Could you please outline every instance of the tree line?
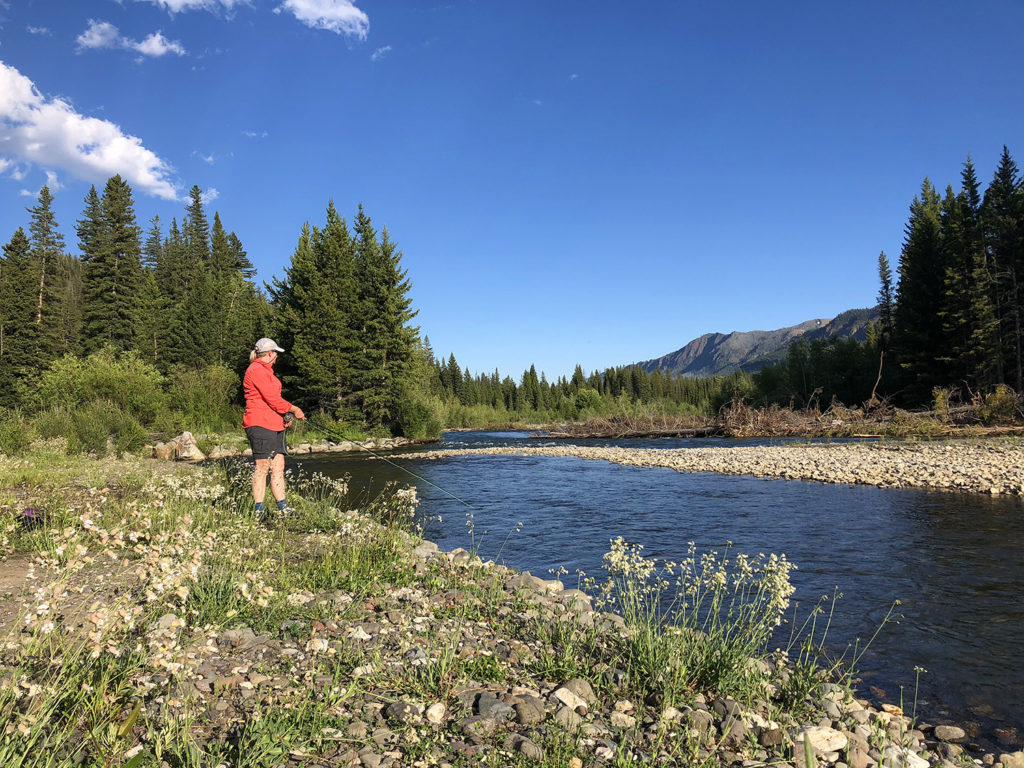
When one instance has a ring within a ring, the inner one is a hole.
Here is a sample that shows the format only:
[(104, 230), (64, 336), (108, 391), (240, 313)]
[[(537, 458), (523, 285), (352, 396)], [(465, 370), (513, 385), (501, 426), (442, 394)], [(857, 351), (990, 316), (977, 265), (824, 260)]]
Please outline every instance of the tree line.
[(742, 372), (729, 375), (698, 378), (680, 376), (660, 370), (649, 372), (637, 365), (611, 367), (586, 374), (578, 364), (571, 377), (561, 376), (551, 382), (532, 365), (522, 373), (518, 381), (499, 372), (473, 374), (468, 368), (461, 368), (453, 353), (446, 359), (436, 360), (427, 340), (426, 349), (430, 370), (429, 392), (442, 403), (441, 410), (447, 415), (446, 422), (454, 426), (470, 426), (486, 421), (531, 421), (571, 420), (612, 414), (633, 408), (655, 407), (669, 415), (689, 414), (711, 416), (730, 400), (736, 391), (750, 392), (751, 378)]
[[(436, 429), (415, 390), (416, 376), (425, 369), (418, 329), (409, 324), (414, 315), (400, 253), (385, 229), (378, 233), (360, 206), (351, 231), (330, 203), (324, 228), (304, 226), (284, 276), (263, 289), (254, 283), (255, 269), (237, 235), (224, 227), (218, 212), (209, 220), (199, 187), (193, 187), (180, 224), (175, 217), (165, 232), (156, 216), (145, 231), (138, 224), (131, 187), (119, 176), (113, 176), (100, 192), (93, 186), (85, 197), (82, 216), (76, 223), (78, 254), (70, 254), (54, 213), (52, 192), (45, 185), (28, 211), (28, 227), (19, 227), (4, 246), (0, 265), (0, 405), (31, 411), (59, 405), (39, 392), (85, 391), (128, 407), (131, 400), (113, 379), (147, 381), (192, 402), (168, 402), (211, 425), (209, 417), (197, 412), (201, 406), (222, 416), (214, 427), (229, 429), (241, 400), (240, 377), (248, 363), (248, 352), (258, 337), (271, 334), (290, 352), (280, 360), (287, 395), (309, 409), (374, 430)], [(161, 409), (147, 409), (149, 427)]]
[(960, 388), (964, 394), (983, 394), (1002, 386), (1024, 392), (1024, 179), (1005, 145), (992, 179), (983, 192), (970, 156), (962, 166), (959, 190), (949, 185), (941, 196), (927, 177), (911, 204), (895, 276), (886, 253), (878, 255), (879, 292), (878, 297), (879, 319), (864, 342), (837, 339), (794, 342), (784, 363), (754, 374), (755, 396), (770, 401), (803, 404), (835, 398), (846, 403), (863, 402), (874, 396), (887, 396), (899, 404), (914, 408), (931, 402), (935, 388)]

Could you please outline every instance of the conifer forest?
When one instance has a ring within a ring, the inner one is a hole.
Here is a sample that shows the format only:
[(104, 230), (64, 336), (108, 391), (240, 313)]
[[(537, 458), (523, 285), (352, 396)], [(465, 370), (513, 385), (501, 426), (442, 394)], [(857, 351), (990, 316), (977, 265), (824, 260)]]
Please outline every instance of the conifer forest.
[(953, 388), (969, 394), (1024, 388), (1024, 188), (1017, 164), (1005, 147), (991, 182), (983, 189), (970, 158), (963, 165), (959, 188), (939, 192), (927, 178), (911, 204), (900, 255), (894, 266), (884, 252), (877, 257), (879, 319), (863, 342), (850, 339), (796, 340), (782, 362), (753, 372), (697, 379), (625, 365), (550, 380), (532, 366), (515, 379), (509, 372), (474, 373), (458, 364), (454, 353), (437, 356), (418, 326), (401, 252), (386, 228), (377, 229), (361, 206), (348, 221), (329, 203), (322, 223), (304, 225), (283, 274), (260, 286), (241, 239), (214, 211), (211, 221), (199, 188), (193, 186), (180, 220), (139, 222), (132, 190), (119, 175), (109, 179), (102, 190), (90, 189), (70, 239), (68, 222), (56, 222), (51, 191), (44, 185), (20, 226), (3, 246), (0, 277), (0, 406), (59, 432), (74, 431), (74, 421), (130, 424), (132, 430), (227, 430), (239, 428), (242, 376), (254, 340), (269, 335), (287, 350), (276, 366), (287, 396), (306, 410), (365, 431), (426, 438), (443, 428), (582, 419), (641, 408), (710, 417), (738, 395), (755, 404), (805, 405), (836, 400), (851, 404), (882, 397), (907, 407), (929, 406), (936, 388)]

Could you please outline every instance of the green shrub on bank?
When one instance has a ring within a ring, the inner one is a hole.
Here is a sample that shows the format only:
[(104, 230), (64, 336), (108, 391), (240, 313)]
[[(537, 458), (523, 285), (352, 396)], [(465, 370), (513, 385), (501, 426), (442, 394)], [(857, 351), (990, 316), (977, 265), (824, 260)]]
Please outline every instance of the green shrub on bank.
[(174, 411), (179, 423), (192, 432), (217, 432), (238, 428), (241, 420), (239, 409), (232, 404), (240, 388), (239, 376), (223, 364), (218, 363), (199, 368), (191, 368), (183, 366), (175, 366), (169, 374), (168, 405)]
[(28, 448), (30, 441), (27, 426), (20, 411), (12, 410), (4, 413), (0, 420), (0, 452), (9, 456), (21, 455)]
[(54, 361), (42, 375), (37, 395), (39, 405), (43, 408), (67, 407), (73, 410), (86, 404), (101, 400), (106, 401), (131, 414), (142, 424), (152, 424), (158, 415), (166, 406), (166, 397), (163, 391), (164, 377), (155, 367), (144, 361), (134, 352), (119, 352), (108, 346), (84, 358), (68, 355)]
[(1022, 415), (1022, 404), (1021, 397), (1006, 385), (999, 385), (994, 391), (986, 396), (979, 412), (979, 416), (986, 425), (1012, 423)]
[(109, 448), (118, 456), (141, 449), (146, 441), (146, 432), (134, 417), (109, 401), (97, 400), (71, 414), (73, 429), (68, 436), (68, 453), (87, 453), (103, 456), (107, 454)]

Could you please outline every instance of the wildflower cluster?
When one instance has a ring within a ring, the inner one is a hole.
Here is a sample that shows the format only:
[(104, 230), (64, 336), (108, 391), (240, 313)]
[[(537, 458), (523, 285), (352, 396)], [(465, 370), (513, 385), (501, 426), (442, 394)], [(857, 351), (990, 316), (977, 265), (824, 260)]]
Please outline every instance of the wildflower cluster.
[(783, 556), (738, 554), (730, 560), (728, 547), (722, 555), (713, 550), (698, 554), (695, 543), (689, 542), (686, 556), (679, 562), (646, 557), (641, 544), (630, 544), (620, 537), (610, 542), (610, 551), (603, 557), (608, 579), (600, 587), (590, 578), (586, 585), (597, 592), (597, 605), (621, 613), (630, 631), (629, 650), (635, 664), (651, 677), (673, 679), (681, 686), (704, 685), (712, 689), (724, 679), (743, 675), (752, 657), (763, 651), (788, 607), (793, 590), (788, 574), (796, 567)]

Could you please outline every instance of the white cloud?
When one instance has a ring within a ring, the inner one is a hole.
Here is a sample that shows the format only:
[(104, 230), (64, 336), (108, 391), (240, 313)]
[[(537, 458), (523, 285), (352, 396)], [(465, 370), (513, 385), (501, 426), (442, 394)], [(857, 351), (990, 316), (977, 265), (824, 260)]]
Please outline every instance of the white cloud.
[(0, 173), (4, 172), (12, 165), (12, 161), (4, 157), (0, 157)]
[(326, 30), (365, 40), (369, 29), (369, 19), (366, 13), (355, 6), (353, 0), (284, 0), (283, 4), (274, 10), (279, 14), (282, 9), (290, 12), (301, 22), (312, 28)]
[(235, 6), (249, 4), (249, 0), (146, 0), (172, 13), (176, 13), (191, 10), (205, 10), (213, 12), (222, 9), (228, 11), (233, 10)]
[(269, 134), (265, 130), (260, 132), (247, 130), (243, 131), (243, 135), (250, 139), (255, 138), (267, 138)]
[(46, 173), (47, 182), (46, 183), (51, 192), (55, 192), (63, 188), (63, 184), (60, 183), (57, 173), (51, 170), (47, 170)]
[(211, 187), (201, 193), (201, 200), (204, 205), (206, 205), (219, 198), (220, 194), (217, 188)]
[(176, 199), (176, 191), (169, 177), (173, 170), (169, 164), (143, 145), (139, 138), (125, 134), (117, 124), (79, 114), (65, 101), (58, 98), (48, 99), (41, 95), (32, 82), (15, 68), (0, 62), (0, 144), (6, 153), (26, 162), (64, 171), (88, 182), (101, 183), (114, 174), (120, 174), (131, 184), (147, 194), (171, 200)]
[(119, 47), (120, 37), (117, 27), (108, 22), (89, 19), (87, 29), (75, 39), (79, 49), (97, 49), (111, 47)]
[(31, 34), (45, 36), (52, 36), (52, 32), (49, 28), (40, 26), (34, 26), (30, 25), (25, 29)]
[(90, 49), (119, 48), (134, 50), (146, 56), (159, 57), (169, 53), (181, 56), (187, 54), (184, 48), (178, 41), (171, 41), (164, 37), (159, 30), (149, 35), (140, 42), (127, 37), (121, 36), (117, 27), (108, 22), (90, 19), (88, 28), (76, 38), (79, 50)]
[(142, 41), (136, 42), (125, 40), (127, 46), (147, 56), (158, 57), (162, 56), (168, 53), (172, 53), (179, 56), (183, 56), (186, 52), (182, 45), (176, 41), (169, 41), (163, 36), (161, 31), (158, 30), (145, 38)]
[(378, 48), (371, 56), (371, 60), (376, 62), (383, 58), (392, 50), (392, 46), (388, 45)]
[(17, 181), (21, 181), (25, 179), (28, 175), (28, 171), (27, 167), (19, 167), (21, 166), (13, 168), (10, 174), (11, 178)]
[(36, 199), (38, 192), (33, 192), (27, 189), (20, 189), (19, 192), (19, 196), (24, 197)]

